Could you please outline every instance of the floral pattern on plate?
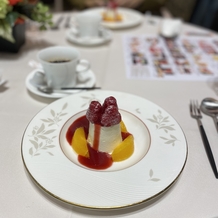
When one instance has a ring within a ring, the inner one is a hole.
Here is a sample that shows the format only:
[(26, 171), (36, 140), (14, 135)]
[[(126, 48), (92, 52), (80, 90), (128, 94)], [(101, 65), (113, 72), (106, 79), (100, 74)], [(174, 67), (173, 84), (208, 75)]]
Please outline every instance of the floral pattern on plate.
[[(56, 146), (53, 142), (53, 140), (57, 137), (57, 133), (54, 131), (57, 131), (59, 124), (59, 122), (64, 118), (62, 117), (68, 114), (63, 111), (67, 108), (68, 104), (66, 103), (65, 103), (62, 108), (59, 112), (55, 112), (54, 108), (50, 110), (50, 117), (41, 119), (42, 123), (40, 126), (34, 126), (33, 130), (31, 135), (29, 135), (30, 139), (29, 140), (32, 146), (31, 146), (29, 150), (29, 154), (33, 157), (35, 156), (39, 156), (42, 152), (45, 152), (52, 156), (53, 156), (51, 149), (56, 147)], [(51, 135), (52, 132), (52, 137)]]

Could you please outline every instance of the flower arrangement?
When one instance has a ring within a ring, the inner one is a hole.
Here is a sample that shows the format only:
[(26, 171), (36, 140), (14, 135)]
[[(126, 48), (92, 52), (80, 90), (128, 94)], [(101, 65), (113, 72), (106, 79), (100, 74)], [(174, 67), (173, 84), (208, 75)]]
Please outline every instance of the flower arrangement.
[(45, 5), (41, 2), (37, 0), (0, 0), (0, 37), (1, 37), (13, 43), (15, 42), (15, 39), (13, 38), (12, 31), (13, 26), (17, 24), (24, 23), (25, 20), (28, 19), (38, 22), (41, 30), (47, 29), (47, 27), (52, 25), (52, 16), (49, 11), (49, 7)]

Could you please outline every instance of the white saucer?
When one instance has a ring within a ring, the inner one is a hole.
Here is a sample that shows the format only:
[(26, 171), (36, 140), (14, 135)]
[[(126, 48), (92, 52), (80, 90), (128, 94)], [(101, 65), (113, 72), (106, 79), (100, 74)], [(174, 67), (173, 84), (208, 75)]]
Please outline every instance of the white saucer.
[[(41, 92), (37, 89), (37, 85), (32, 81), (32, 79), (34, 75), (38, 70), (39, 69), (34, 69), (27, 77), (25, 83), (28, 90), (33, 93), (39, 96), (49, 98), (60, 98), (83, 91), (85, 90), (66, 90), (66, 94), (64, 93), (57, 93), (57, 92), (49, 94)], [(96, 79), (94, 74), (92, 70), (88, 70), (89, 78), (86, 82), (82, 83), (77, 83), (76, 87), (93, 87), (95, 85)], [(69, 94), (67, 93), (68, 91), (69, 93)]]
[(108, 42), (112, 39), (111, 32), (110, 30), (104, 29), (103, 28), (102, 33), (101, 31), (102, 36), (96, 37), (81, 37), (77, 36), (77, 34), (74, 28), (72, 28), (66, 32), (66, 36), (67, 40), (68, 40), (73, 43), (80, 45), (92, 46), (96, 45), (100, 45)]

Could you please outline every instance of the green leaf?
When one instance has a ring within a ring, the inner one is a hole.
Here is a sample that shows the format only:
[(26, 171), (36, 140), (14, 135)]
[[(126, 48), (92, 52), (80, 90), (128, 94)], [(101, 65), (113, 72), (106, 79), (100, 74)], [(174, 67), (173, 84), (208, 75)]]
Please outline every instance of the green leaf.
[(172, 135), (171, 135), (170, 136), (170, 137), (176, 140), (178, 139), (174, 136)]
[(52, 110), (50, 111), (53, 117), (55, 117), (55, 113), (54, 110), (50, 109)]
[(175, 130), (175, 129), (169, 126), (161, 126), (160, 129), (161, 129), (174, 130)]
[(40, 25), (40, 29), (43, 30), (47, 29), (47, 27), (52, 25), (52, 15), (49, 11), (49, 7), (45, 5), (41, 2), (38, 2), (33, 9), (30, 17), (31, 19), (39, 23)]
[(33, 153), (33, 149), (32, 146), (29, 150), (29, 153), (32, 157)]
[(13, 11), (9, 13), (8, 13), (6, 18), (7, 24), (8, 22), (10, 26), (13, 27), (15, 23), (15, 22), (20, 15), (18, 12), (14, 11)]
[(55, 129), (51, 129), (53, 130), (49, 130), (45, 132), (43, 133), (45, 134), (49, 134), (55, 131)]
[(85, 103), (80, 106), (83, 107), (87, 105), (87, 103)]
[(164, 137), (159, 137), (165, 140), (169, 140), (168, 139)]
[(10, 42), (14, 43), (15, 41), (15, 40), (12, 34), (12, 28), (9, 23), (5, 20), (0, 20), (0, 37), (1, 37)]
[(49, 145), (45, 147), (49, 148), (53, 148), (57, 146), (54, 145)]
[(165, 122), (170, 122), (166, 120), (170, 117), (166, 117), (162, 120)]
[(161, 180), (157, 178), (152, 178), (151, 180), (156, 182)]
[(40, 128), (37, 130), (37, 134), (41, 133), (44, 129), (45, 127), (45, 125), (43, 123)]
[(40, 119), (45, 122), (49, 122), (49, 120), (44, 119)]
[(166, 144), (171, 144), (175, 141), (174, 140), (170, 140), (166, 142), (164, 143)]
[(29, 141), (34, 145), (35, 149), (39, 148), (38, 147), (38, 143), (32, 140)]
[(153, 171), (154, 170), (150, 169), (149, 174), (150, 177), (154, 176), (153, 175)]
[(34, 156), (39, 156), (40, 154), (41, 153), (38, 153), (34, 154)]
[(81, 96), (81, 98), (85, 99), (89, 99), (89, 97), (85, 96)]
[(138, 107), (136, 110), (137, 113), (140, 113), (140, 109)]
[(157, 120), (157, 118), (154, 114), (153, 116), (154, 120), (158, 121)]
[(66, 109), (66, 108), (68, 104), (66, 103), (65, 103), (62, 108), (62, 110)]
[(49, 155), (54, 156), (51, 152), (48, 152)]
[(59, 116), (63, 116), (67, 115), (67, 113), (63, 113)]
[(150, 121), (154, 123), (158, 123), (158, 122), (152, 119), (147, 119)]
[(42, 135), (39, 135), (38, 137), (45, 140), (45, 139), (49, 139), (48, 138)]

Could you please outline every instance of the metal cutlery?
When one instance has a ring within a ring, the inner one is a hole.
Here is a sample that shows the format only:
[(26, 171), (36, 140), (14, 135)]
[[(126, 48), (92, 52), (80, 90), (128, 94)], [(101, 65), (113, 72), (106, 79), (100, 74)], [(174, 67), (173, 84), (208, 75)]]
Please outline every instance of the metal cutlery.
[(218, 101), (216, 99), (210, 98), (204, 98), (201, 103), (200, 110), (201, 108), (201, 111), (207, 115), (212, 117), (214, 121), (215, 127), (216, 125), (217, 133), (218, 131)]
[(64, 18), (64, 16), (60, 16), (55, 23), (51, 28), (52, 30), (56, 30), (60, 28), (59, 27)]
[(209, 161), (215, 176), (218, 180), (218, 174), (215, 161), (213, 155), (210, 145), (205, 132), (203, 125), (201, 121), (202, 117), (200, 109), (197, 101), (191, 100), (190, 105), (190, 113), (192, 118), (196, 119), (198, 124), (201, 135), (204, 145)]
[(48, 94), (55, 93), (60, 93), (69, 94), (71, 93), (67, 90), (89, 90), (102, 89), (99, 87), (65, 87), (58, 89), (54, 89), (50, 87), (46, 86), (38, 86), (37, 89), (41, 92)]
[(70, 24), (71, 16), (67, 16), (65, 23), (64, 27), (65, 25), (65, 28), (69, 28), (70, 26)]

